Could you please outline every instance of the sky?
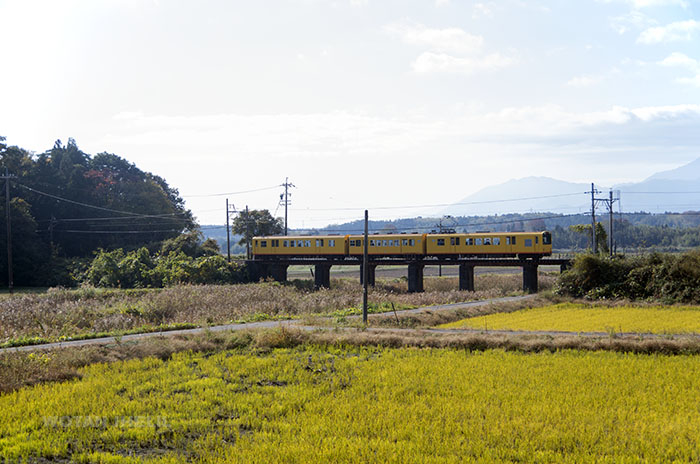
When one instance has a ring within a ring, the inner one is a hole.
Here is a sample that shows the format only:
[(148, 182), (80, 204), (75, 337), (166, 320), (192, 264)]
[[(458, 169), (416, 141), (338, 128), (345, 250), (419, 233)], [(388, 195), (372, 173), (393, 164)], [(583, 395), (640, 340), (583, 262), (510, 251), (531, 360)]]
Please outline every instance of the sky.
[(285, 178), (292, 182), (289, 227), (315, 227), (362, 218), (367, 208), (372, 219), (426, 216), (487, 186), (533, 175), (604, 185), (640, 181), (658, 171), (672, 169), (700, 157), (700, 1), (682, 0), (481, 0), (196, 0), (0, 0), (0, 133), (10, 143), (40, 154), (72, 136), (86, 154), (114, 153), (163, 178), (180, 193), (201, 224), (225, 223), (225, 199), (237, 208), (266, 209), (283, 216), (279, 202)]

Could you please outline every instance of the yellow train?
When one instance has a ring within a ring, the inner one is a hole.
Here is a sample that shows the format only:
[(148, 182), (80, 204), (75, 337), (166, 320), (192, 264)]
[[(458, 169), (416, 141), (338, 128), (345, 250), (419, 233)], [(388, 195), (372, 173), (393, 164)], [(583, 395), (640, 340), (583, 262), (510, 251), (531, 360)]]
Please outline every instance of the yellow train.
[[(405, 258), (440, 257), (454, 259), (463, 258), (508, 257), (533, 258), (552, 255), (552, 242), (551, 233), (547, 231), (535, 232), (465, 233), (389, 234), (373, 234), (368, 236), (368, 252), (371, 257)], [(295, 258), (320, 258), (339, 259), (349, 257), (361, 257), (364, 251), (363, 235), (320, 235), (316, 236), (276, 236), (254, 237), (252, 247), (253, 259)]]

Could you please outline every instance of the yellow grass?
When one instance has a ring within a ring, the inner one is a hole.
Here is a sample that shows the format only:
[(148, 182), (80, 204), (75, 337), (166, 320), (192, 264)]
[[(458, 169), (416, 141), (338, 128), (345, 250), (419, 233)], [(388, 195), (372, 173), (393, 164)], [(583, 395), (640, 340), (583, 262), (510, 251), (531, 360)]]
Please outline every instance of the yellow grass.
[(700, 372), (698, 357), (569, 352), (526, 354), (493, 350), (478, 352), (440, 349), (308, 348), (277, 349), (263, 355), (229, 351), (213, 355), (175, 354), (170, 362), (153, 359), (94, 365), (84, 369), (82, 380), (37, 386), (0, 396), (0, 460), (100, 462), (320, 462), (439, 462), (697, 462), (700, 457), (700, 389), (696, 388)]
[(665, 307), (661, 306), (647, 307), (624, 306), (618, 307), (589, 306), (578, 304), (565, 303), (549, 306), (522, 310), (509, 313), (500, 313), (470, 318), (439, 326), (443, 328), (461, 328), (507, 330), (556, 331), (587, 332), (616, 332), (671, 334), (692, 333), (700, 332), (700, 307)]

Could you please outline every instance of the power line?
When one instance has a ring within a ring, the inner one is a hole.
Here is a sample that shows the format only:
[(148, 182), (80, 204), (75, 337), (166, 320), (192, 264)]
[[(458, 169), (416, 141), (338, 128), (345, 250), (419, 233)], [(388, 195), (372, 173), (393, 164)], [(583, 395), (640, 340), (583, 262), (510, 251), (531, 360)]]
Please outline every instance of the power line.
[[(416, 205), (392, 206), (381, 206), (369, 208), (375, 210), (408, 209), (454, 206), (469, 205), (486, 204), (523, 201), (572, 196), (582, 195), (585, 192), (579, 192), (577, 193), (562, 194), (530, 197), (526, 197), (509, 199), (491, 200), (468, 202), (438, 204)], [(339, 208), (314, 208), (294, 209), (294, 211), (347, 211), (364, 210), (364, 207), (341, 207)]]
[[(136, 213), (108, 208), (92, 205), (68, 199), (34, 189), (20, 183), (15, 183), (19, 186), (35, 193), (58, 200), (81, 206), (100, 210), (144, 218), (161, 217), (165, 215), (151, 215), (139, 213)], [(172, 216), (186, 214), (185, 212), (180, 212), (176, 213), (171, 213), (165, 214)]]
[(221, 196), (234, 195), (264, 191), (269, 190), (276, 189), (280, 187), (280, 185), (273, 186), (261, 188), (243, 191), (233, 192), (228, 192), (209, 194), (205, 194), (183, 195), (180, 197), (184, 198), (207, 197), (216, 197)]

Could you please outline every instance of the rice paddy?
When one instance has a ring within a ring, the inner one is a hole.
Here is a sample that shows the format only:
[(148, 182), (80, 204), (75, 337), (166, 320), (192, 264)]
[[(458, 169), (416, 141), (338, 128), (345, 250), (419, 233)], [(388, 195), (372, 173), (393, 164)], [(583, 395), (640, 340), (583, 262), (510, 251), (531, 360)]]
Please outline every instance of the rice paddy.
[(27, 388), (0, 396), (0, 458), (10, 462), (51, 460), (85, 462), (575, 462), (697, 462), (700, 457), (700, 387), (700, 360), (693, 356), (632, 355), (620, 353), (567, 351), (533, 354), (488, 350), (481, 352), (446, 349), (395, 349), (304, 346), (263, 352), (226, 351), (215, 354), (180, 353), (165, 361), (153, 358), (87, 366), (81, 370), (82, 379)]
[(459, 328), (505, 330), (542, 331), (595, 332), (675, 334), (700, 333), (700, 307), (656, 306), (641, 307), (637, 306), (590, 306), (579, 304), (565, 303), (537, 308), (526, 309), (508, 313), (499, 313), (469, 318), (439, 326), (443, 328)]

